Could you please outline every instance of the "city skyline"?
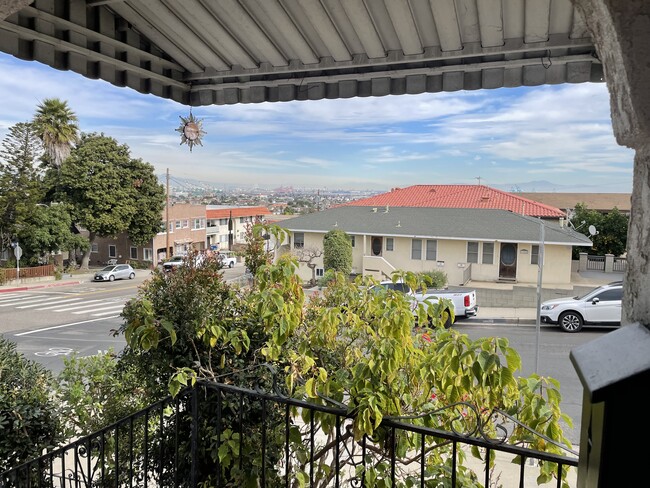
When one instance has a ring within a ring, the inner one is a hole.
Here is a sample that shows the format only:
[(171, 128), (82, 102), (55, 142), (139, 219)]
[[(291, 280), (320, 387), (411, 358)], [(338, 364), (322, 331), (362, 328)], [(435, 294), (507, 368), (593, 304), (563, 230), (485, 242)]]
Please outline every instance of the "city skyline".
[(0, 93), (5, 101), (0, 122), (0, 136), (4, 139), (10, 126), (32, 118), (39, 102), (46, 98), (64, 99), (78, 116), (82, 132), (101, 132), (130, 147), (132, 156), (151, 163), (159, 175), (168, 169), (177, 178), (210, 182), (223, 187), (276, 187), (384, 190), (418, 184), (482, 184), (506, 190), (541, 191), (631, 192), (634, 151), (617, 145), (612, 131), (608, 93), (605, 83), (592, 83), (348, 99), (192, 107), (192, 114), (202, 122), (205, 133), (202, 146), (195, 146), (191, 153), (187, 145), (180, 145), (180, 135), (176, 130), (191, 107), (80, 76), (0, 53)]

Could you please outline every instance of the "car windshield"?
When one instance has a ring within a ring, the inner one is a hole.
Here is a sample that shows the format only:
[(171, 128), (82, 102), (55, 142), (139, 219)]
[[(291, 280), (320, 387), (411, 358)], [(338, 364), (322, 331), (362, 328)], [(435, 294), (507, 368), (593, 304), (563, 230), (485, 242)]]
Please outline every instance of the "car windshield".
[(576, 300), (582, 300), (586, 299), (592, 295), (602, 290), (603, 289), (602, 287), (598, 287), (598, 288), (593, 289), (590, 291), (584, 294), (584, 295), (573, 297)]
[(116, 267), (114, 266), (107, 266), (100, 270), (103, 271), (111, 271)]

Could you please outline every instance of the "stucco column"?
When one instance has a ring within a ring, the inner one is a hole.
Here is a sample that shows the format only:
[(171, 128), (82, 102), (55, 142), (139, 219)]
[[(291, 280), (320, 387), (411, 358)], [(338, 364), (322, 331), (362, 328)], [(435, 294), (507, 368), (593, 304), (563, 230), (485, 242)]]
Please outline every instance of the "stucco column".
[(588, 253), (584, 252), (580, 252), (582, 253), (579, 253), (579, 265), (578, 270), (579, 272), (586, 271), (587, 269)]
[(628, 232), (627, 254), (628, 264), (625, 280), (622, 323), (639, 322), (650, 325), (650, 265), (650, 89), (650, 64), (648, 56), (650, 52), (650, 3), (646, 0), (573, 0), (574, 4), (582, 11), (601, 59), (609, 92), (614, 132), (618, 143), (635, 149), (634, 176), (630, 220)]

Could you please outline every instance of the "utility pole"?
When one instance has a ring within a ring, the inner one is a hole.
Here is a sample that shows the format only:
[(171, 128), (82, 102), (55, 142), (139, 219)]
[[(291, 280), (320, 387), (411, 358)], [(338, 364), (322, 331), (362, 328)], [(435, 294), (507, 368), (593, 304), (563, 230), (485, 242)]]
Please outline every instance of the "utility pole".
[(169, 257), (169, 205), (170, 207), (169, 200), (170, 196), (169, 195), (169, 179), (170, 181), (169, 172), (169, 168), (167, 168), (166, 175), (166, 239), (165, 258), (168, 259)]

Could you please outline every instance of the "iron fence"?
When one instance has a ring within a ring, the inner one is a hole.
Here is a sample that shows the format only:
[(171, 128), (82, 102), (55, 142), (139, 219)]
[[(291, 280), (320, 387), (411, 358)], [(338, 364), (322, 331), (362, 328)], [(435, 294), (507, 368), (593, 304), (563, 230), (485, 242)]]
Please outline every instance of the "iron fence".
[(612, 270), (615, 272), (625, 272), (627, 269), (627, 260), (626, 258), (614, 257), (613, 260), (613, 266)]
[[(15, 468), (0, 474), (0, 488), (47, 487), (51, 488), (112, 487), (196, 487), (200, 486), (323, 487), (372, 486), (379, 475), (386, 480), (385, 486), (486, 486), (537, 486), (538, 464), (551, 463), (555, 477), (550, 486), (576, 486), (567, 482), (567, 469), (578, 465), (576, 457), (541, 452), (510, 444), (502, 437), (496, 439), (483, 435), (480, 424), (466, 433), (445, 431), (428, 425), (423, 416), (404, 418), (385, 418), (372, 437), (355, 438), (353, 431), (354, 414), (342, 405), (324, 401), (317, 404), (261, 391), (217, 383), (198, 383), (195, 388), (185, 390), (175, 397), (162, 400), (120, 421)], [(480, 455), (471, 471), (460, 461), (472, 451)], [(467, 404), (446, 407), (469, 411)]]

